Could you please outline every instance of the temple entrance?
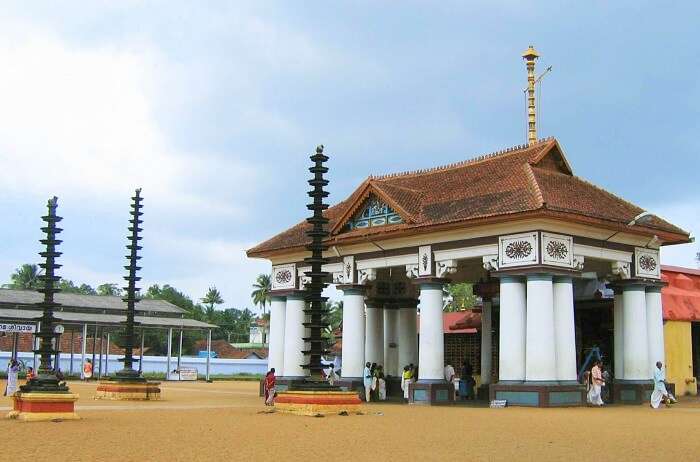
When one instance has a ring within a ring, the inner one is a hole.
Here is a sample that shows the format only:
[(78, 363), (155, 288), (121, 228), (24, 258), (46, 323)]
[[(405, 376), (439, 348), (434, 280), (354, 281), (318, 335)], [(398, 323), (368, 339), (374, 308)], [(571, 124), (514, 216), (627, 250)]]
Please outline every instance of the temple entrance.
[[(613, 301), (608, 299), (580, 301), (575, 303), (576, 352), (577, 360), (577, 370), (582, 367), (589, 353), (593, 347), (598, 347), (603, 358), (604, 368), (612, 373), (614, 369), (614, 348), (613, 309)], [(586, 364), (589, 369), (591, 364)]]

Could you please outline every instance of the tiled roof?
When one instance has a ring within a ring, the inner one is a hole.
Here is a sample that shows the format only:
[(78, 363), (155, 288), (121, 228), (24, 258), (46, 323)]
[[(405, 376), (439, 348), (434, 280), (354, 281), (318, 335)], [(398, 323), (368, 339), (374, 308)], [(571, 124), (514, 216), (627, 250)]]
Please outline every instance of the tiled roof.
[[(350, 197), (325, 211), (331, 233), (328, 244), (342, 243), (357, 237), (406, 230), (423, 230), (442, 225), (467, 223), (473, 220), (490, 219), (521, 213), (542, 211), (563, 213), (569, 216), (601, 220), (617, 226), (625, 225), (641, 213), (642, 209), (574, 175), (557, 141), (550, 137), (531, 146), (519, 146), (470, 160), (437, 168), (367, 178)], [(371, 193), (384, 200), (402, 216), (405, 223), (346, 231), (343, 226)], [(304, 221), (249, 250), (248, 256), (264, 256), (271, 252), (300, 247), (311, 241), (304, 235), (308, 225)], [(657, 217), (653, 217), (644, 227), (672, 234), (679, 240), (687, 239), (689, 233)]]

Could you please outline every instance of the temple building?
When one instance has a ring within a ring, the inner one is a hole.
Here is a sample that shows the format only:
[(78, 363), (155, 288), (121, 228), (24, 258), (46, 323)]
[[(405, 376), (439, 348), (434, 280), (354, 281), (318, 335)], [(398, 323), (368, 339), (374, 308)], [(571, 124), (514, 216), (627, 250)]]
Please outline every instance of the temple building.
[[(578, 380), (581, 344), (596, 344), (597, 325), (611, 320), (615, 338), (604, 348), (615, 375), (615, 399), (621, 402), (643, 402), (650, 392), (654, 362), (664, 360), (664, 329), (661, 299), (660, 246), (691, 242), (689, 233), (575, 175), (560, 143), (555, 138), (537, 139), (535, 122), (534, 65), (537, 54), (531, 46), (524, 54), (528, 71), (528, 144), (426, 170), (368, 177), (349, 197), (325, 211), (329, 221), (325, 271), (332, 273), (332, 282), (343, 294), (342, 383), (350, 388), (361, 385), (365, 361), (383, 364), (386, 375), (396, 377), (409, 362), (418, 365), (418, 381), (410, 386), (411, 403), (445, 403), (454, 399), (453, 386), (444, 380), (445, 353), (443, 313), (443, 287), (449, 282), (475, 283), (481, 299), (480, 379), (491, 399), (506, 399), (510, 404), (548, 407), (585, 404), (585, 392)], [(269, 341), (269, 363), (285, 380), (304, 377), (304, 292), (309, 224), (302, 222), (247, 251), (249, 257), (268, 259), (272, 265), (272, 298)], [(595, 289), (613, 292), (612, 309), (595, 305)], [(420, 311), (420, 331), (415, 319)]]

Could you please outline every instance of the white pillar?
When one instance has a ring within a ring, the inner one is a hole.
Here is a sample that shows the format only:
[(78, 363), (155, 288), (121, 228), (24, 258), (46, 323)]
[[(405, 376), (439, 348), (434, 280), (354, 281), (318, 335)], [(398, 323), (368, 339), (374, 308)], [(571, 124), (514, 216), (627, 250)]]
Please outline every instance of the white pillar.
[(212, 336), (211, 329), (209, 329), (207, 333), (207, 348), (206, 369), (206, 381), (208, 382), (210, 379), (210, 370), (211, 348), (211, 344)]
[[(105, 359), (106, 357), (105, 366), (105, 375), (108, 376), (109, 374), (109, 361), (110, 341), (110, 333), (107, 333), (106, 339), (107, 343), (106, 350)], [(60, 363), (56, 365), (56, 368), (58, 368)], [(60, 356), (60, 352), (59, 350), (59, 354)]]
[(524, 381), (525, 377), (526, 301), (526, 285), (521, 278), (507, 276), (500, 279), (500, 315), (499, 338), (499, 381)]
[(649, 380), (651, 376), (648, 358), (648, 344), (645, 290), (644, 285), (631, 283), (623, 286), (623, 301), (624, 343), (623, 348), (624, 380)]
[(303, 311), (305, 307), (304, 295), (301, 293), (296, 293), (287, 297), (285, 323), (284, 347), (283, 370), (286, 378), (297, 378), (304, 377), (306, 373), (302, 366), (306, 361), (303, 352), (305, 345), (303, 339), (306, 330), (303, 324), (305, 319), (305, 315)]
[(420, 283), (420, 321), (418, 379), (427, 381), (444, 380), (444, 343), (443, 320), (443, 292), (441, 283)]
[(373, 300), (367, 300), (366, 317), (365, 357), (365, 362), (383, 364), (384, 355), (383, 348), (383, 309), (377, 306)]
[(83, 326), (81, 344), (81, 358), (80, 375), (81, 379), (84, 379), (83, 366), (84, 368), (85, 361), (87, 341), (87, 324), (84, 324)]
[(399, 308), (399, 337), (398, 344), (399, 348), (398, 361), (398, 365), (401, 370), (406, 366), (410, 364), (418, 364), (418, 346), (417, 323), (417, 310), (415, 306), (411, 307), (403, 308)]
[(552, 275), (544, 274), (529, 274), (527, 278), (526, 351), (526, 372), (525, 377), (526, 381), (555, 381), (557, 377), (555, 347)]
[(341, 286), (340, 289), (343, 290), (343, 321), (342, 344), (342, 361), (341, 374), (344, 379), (362, 379), (365, 360), (365, 328), (364, 287), (360, 286)]
[(398, 309), (395, 308), (389, 309), (384, 308), (384, 363), (384, 371), (385, 375), (396, 377), (399, 377), (398, 360)]
[(170, 380), (170, 373), (172, 350), (172, 337), (173, 329), (169, 327), (168, 332), (167, 346), (166, 373), (166, 380)]
[(272, 296), (270, 306), (270, 327), (269, 342), (268, 365), (268, 369), (274, 368), (277, 376), (284, 376), (284, 348), (285, 326), (285, 318), (286, 298), (279, 296)]
[(488, 299), (483, 299), (481, 318), (481, 340), (480, 359), (481, 365), (480, 372), (482, 385), (487, 385), (491, 383), (492, 367), (492, 300)]
[(661, 291), (661, 287), (650, 286), (646, 288), (645, 299), (646, 303), (646, 307), (648, 346), (648, 358), (650, 373), (652, 377), (658, 361), (665, 363), (664, 335)]
[(554, 329), (555, 340), (556, 374), (557, 381), (577, 382), (576, 348), (575, 337), (574, 303), (573, 296), (573, 285), (571, 277), (555, 277), (553, 281)]
[(615, 379), (620, 380), (624, 379), (624, 329), (623, 306), (623, 299), (622, 290), (615, 286), (614, 291), (613, 326), (614, 332), (614, 375)]

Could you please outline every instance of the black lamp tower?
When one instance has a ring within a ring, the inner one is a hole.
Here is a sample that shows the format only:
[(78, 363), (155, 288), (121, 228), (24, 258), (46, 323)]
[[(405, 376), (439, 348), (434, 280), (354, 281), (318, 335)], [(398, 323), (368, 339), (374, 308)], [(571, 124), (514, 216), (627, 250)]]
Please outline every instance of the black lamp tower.
[(55, 261), (63, 253), (56, 251), (57, 246), (63, 241), (56, 239), (56, 235), (63, 231), (55, 225), (63, 219), (56, 215), (56, 211), (58, 200), (57, 196), (48, 200), (48, 214), (41, 219), (47, 224), (40, 229), (47, 236), (39, 242), (46, 246), (46, 250), (38, 254), (45, 259), (39, 266), (44, 269), (44, 274), (38, 277), (43, 286), (38, 291), (44, 295), (44, 300), (36, 305), (42, 309), (43, 315), (37, 319), (41, 322), (40, 331), (34, 335), (40, 339), (39, 348), (33, 352), (40, 355), (40, 363), (36, 377), (29, 381), (26, 385), (20, 386), (21, 392), (35, 392), (68, 393), (68, 386), (60, 385), (51, 361), (57, 353), (56, 343), (59, 336), (54, 331), (58, 319), (54, 317), (54, 310), (61, 304), (54, 302), (54, 294), (61, 292), (57, 285), (61, 278), (55, 274), (57, 269), (62, 266)]
[(132, 197), (130, 226), (128, 228), (130, 235), (126, 238), (130, 241), (126, 247), (129, 251), (129, 255), (127, 255), (128, 265), (123, 267), (129, 272), (124, 278), (127, 282), (127, 287), (123, 287), (127, 294), (122, 300), (127, 304), (126, 319), (124, 323), (124, 343), (125, 355), (119, 360), (124, 363), (124, 367), (116, 373), (116, 380), (144, 380), (138, 370), (133, 369), (133, 363), (138, 360), (133, 359), (133, 351), (135, 340), (135, 304), (139, 302), (137, 283), (141, 278), (135, 274), (142, 268), (136, 265), (141, 258), (137, 252), (142, 249), (138, 242), (143, 238), (138, 234), (143, 230), (140, 226), (143, 221), (139, 218), (143, 215), (142, 206), (141, 188), (135, 190), (135, 196)]
[(328, 353), (326, 347), (327, 343), (322, 334), (328, 324), (327, 316), (328, 311), (325, 307), (325, 302), (328, 298), (322, 296), (322, 291), (327, 285), (328, 273), (322, 270), (322, 265), (327, 262), (321, 253), (329, 247), (323, 244), (323, 239), (329, 235), (325, 227), (329, 221), (322, 214), (329, 206), (322, 201), (330, 194), (323, 188), (329, 184), (323, 175), (328, 172), (328, 168), (323, 165), (329, 158), (323, 154), (324, 146), (319, 144), (314, 155), (309, 157), (314, 164), (308, 169), (314, 176), (307, 182), (314, 188), (307, 193), (314, 201), (306, 207), (314, 213), (307, 221), (313, 227), (305, 233), (311, 238), (311, 242), (306, 248), (311, 251), (311, 256), (304, 259), (311, 266), (311, 270), (304, 274), (312, 280), (306, 284), (306, 295), (307, 307), (304, 311), (309, 317), (309, 321), (303, 324), (310, 330), (310, 337), (305, 337), (304, 341), (309, 344), (309, 350), (302, 351), (309, 359), (308, 363), (302, 366), (310, 371), (310, 375), (307, 379), (306, 384), (318, 386), (324, 384), (322, 373), (323, 366), (321, 361), (323, 355)]

